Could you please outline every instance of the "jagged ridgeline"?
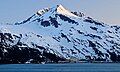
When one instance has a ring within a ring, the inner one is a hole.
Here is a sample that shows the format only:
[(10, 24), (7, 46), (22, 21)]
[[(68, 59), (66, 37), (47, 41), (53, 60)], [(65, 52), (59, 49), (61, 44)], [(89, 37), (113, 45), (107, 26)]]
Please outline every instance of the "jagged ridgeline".
[(96, 19), (91, 18), (80, 12), (72, 12), (68, 10), (61, 5), (57, 5), (57, 6), (51, 8), (47, 8), (40, 10), (27, 19), (21, 22), (18, 22), (14, 24), (9, 25), (7, 24), (0, 25), (0, 63), (43, 63), (56, 62), (54, 63), (63, 62), (76, 62), (80, 61), (95, 62), (95, 61), (100, 62), (120, 62), (120, 26), (111, 26), (95, 20)]

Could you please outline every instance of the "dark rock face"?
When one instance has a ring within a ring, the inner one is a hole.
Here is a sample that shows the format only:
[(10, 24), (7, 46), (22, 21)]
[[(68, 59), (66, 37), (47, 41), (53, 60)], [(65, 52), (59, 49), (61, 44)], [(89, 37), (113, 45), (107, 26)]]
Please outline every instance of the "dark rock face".
[(67, 36), (62, 33), (61, 32), (61, 37), (65, 38), (65, 40), (66, 38), (69, 43), (70, 41)]
[(108, 51), (108, 52), (110, 55), (110, 59), (114, 62), (120, 62), (120, 55), (118, 55), (114, 52), (112, 52)]
[(94, 27), (89, 27), (92, 29), (96, 31), (97, 31), (98, 28)]
[(42, 20), (41, 25), (45, 27), (50, 26), (50, 25), (49, 21), (43, 21)]
[(103, 27), (105, 26), (101, 23), (96, 21), (89, 17), (86, 17), (88, 18), (84, 20), (85, 22), (94, 23), (95, 25), (99, 25)]
[(25, 63), (31, 59), (32, 59), (31, 63), (40, 63), (46, 61), (44, 59), (46, 58), (42, 57), (39, 57), (43, 55), (37, 50), (36, 49), (23, 47), (22, 49), (22, 47), (20, 48), (16, 46), (15, 46), (11, 48), (1, 48), (4, 49), (8, 52), (2, 52), (2, 50), (0, 51), (4, 54), (0, 54), (2, 55), (0, 62), (1, 63)]
[[(19, 42), (16, 44), (12, 46), (8, 45), (7, 44), (6, 42), (7, 40), (11, 42), (13, 41), (11, 39), (14, 37), (9, 33), (0, 33), (0, 40), (1, 38), (0, 45), (0, 64), (18, 64), (19, 62), (19, 64), (23, 63), (21, 64), (26, 63), (36, 63), (47, 62), (49, 60), (51, 62), (57, 62), (62, 60), (66, 60), (65, 59), (55, 55), (56, 54), (54, 54), (47, 52), (47, 51), (44, 47), (38, 46), (36, 44), (35, 48), (31, 48), (26, 46), (27, 47), (22, 47), (22, 45), (25, 45)], [(38, 51), (41, 50), (43, 51)], [(20, 38), (19, 36), (18, 38)]]
[(84, 15), (84, 13), (80, 12), (70, 12), (72, 13), (76, 15), (76, 16), (83, 17)]
[(74, 23), (72, 24), (76, 23), (74, 24), (78, 23), (68, 17), (65, 16), (61, 14), (58, 14), (58, 15), (62, 20), (67, 21), (70, 23)]
[(41, 25), (45, 27), (52, 25), (53, 26), (56, 28), (58, 28), (60, 24), (58, 23), (57, 18), (60, 17), (60, 19), (65, 20), (63, 21), (68, 21), (70, 23), (74, 24), (78, 24), (78, 23), (68, 17), (65, 16), (61, 14), (56, 14), (55, 17), (53, 17), (49, 16), (49, 19), (51, 20), (47, 21), (43, 21), (43, 19), (39, 19), (41, 20), (37, 19), (38, 23), (39, 22), (41, 21)]
[(51, 24), (57, 28), (58, 28), (59, 23), (56, 21), (56, 18), (52, 18), (50, 15), (49, 19), (50, 17)]

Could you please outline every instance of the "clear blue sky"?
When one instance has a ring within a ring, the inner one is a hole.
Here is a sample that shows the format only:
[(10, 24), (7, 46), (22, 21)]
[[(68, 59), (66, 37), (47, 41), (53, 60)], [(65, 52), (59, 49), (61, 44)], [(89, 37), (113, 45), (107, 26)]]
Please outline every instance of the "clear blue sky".
[(70, 10), (77, 11), (81, 11), (88, 15), (89, 15), (98, 20), (102, 21), (106, 23), (116, 24), (120, 24), (120, 0), (1, 0), (0, 3), (0, 23), (12, 23), (14, 22), (23, 20), (27, 18), (33, 14), (37, 11), (45, 7), (51, 7), (58, 4), (61, 4), (66, 8)]

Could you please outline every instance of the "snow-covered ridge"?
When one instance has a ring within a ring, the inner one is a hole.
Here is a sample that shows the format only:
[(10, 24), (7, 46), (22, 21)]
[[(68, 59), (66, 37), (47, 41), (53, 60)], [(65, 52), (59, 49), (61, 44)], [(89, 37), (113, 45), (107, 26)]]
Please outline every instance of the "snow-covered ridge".
[(49, 11), (51, 9), (49, 8), (45, 8), (36, 12), (38, 13), (36, 14), (40, 15), (44, 14), (44, 13)]

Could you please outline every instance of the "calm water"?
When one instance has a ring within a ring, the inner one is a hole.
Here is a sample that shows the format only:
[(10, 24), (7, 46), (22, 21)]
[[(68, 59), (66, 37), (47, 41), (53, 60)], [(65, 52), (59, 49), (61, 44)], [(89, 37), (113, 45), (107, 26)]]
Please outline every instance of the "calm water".
[(43, 64), (45, 65), (41, 64), (6, 64), (0, 65), (0, 72), (120, 72), (120, 64), (112, 63), (106, 64), (102, 64), (88, 63), (81, 63), (79, 64)]

